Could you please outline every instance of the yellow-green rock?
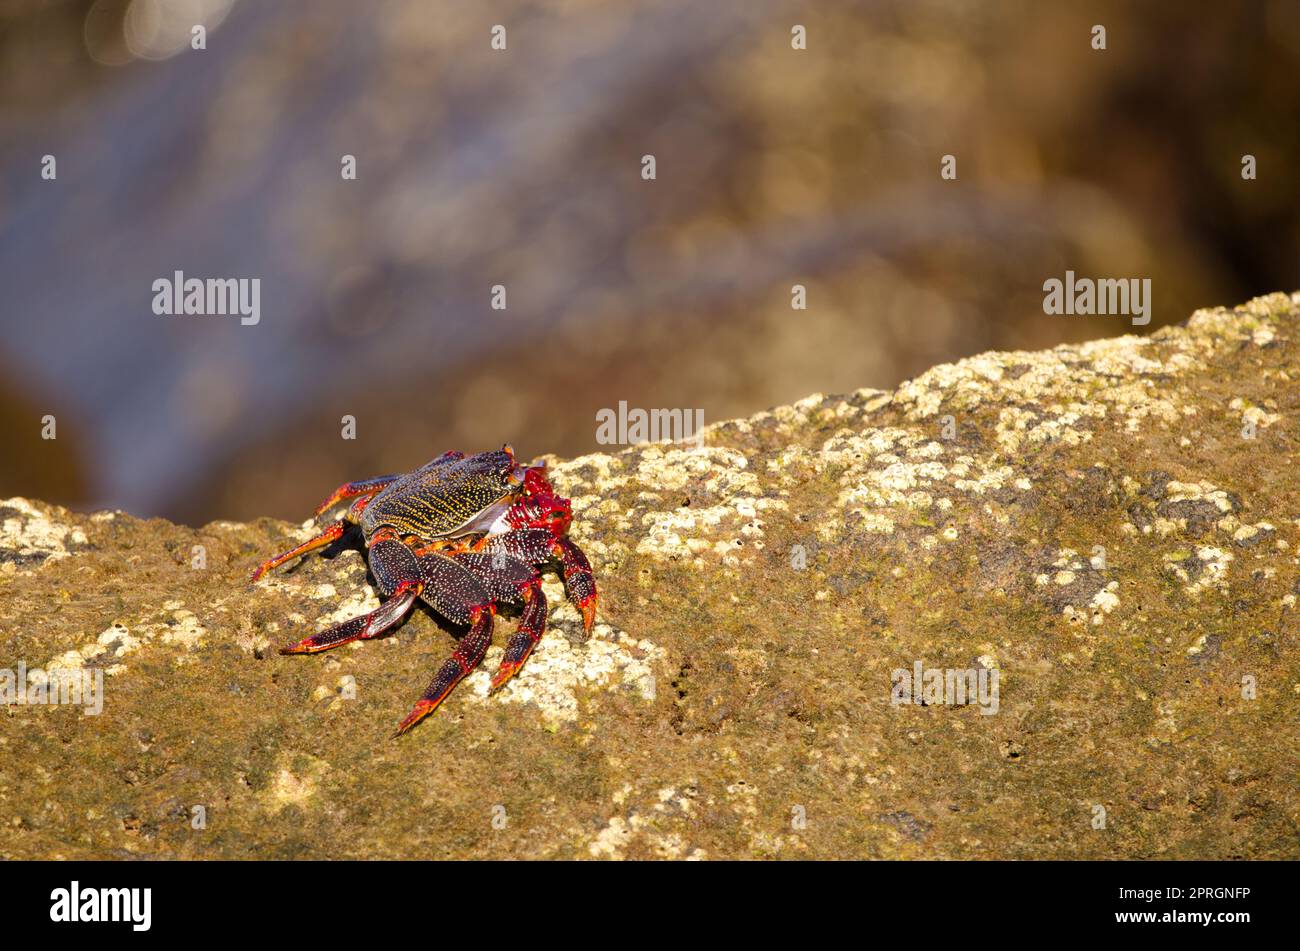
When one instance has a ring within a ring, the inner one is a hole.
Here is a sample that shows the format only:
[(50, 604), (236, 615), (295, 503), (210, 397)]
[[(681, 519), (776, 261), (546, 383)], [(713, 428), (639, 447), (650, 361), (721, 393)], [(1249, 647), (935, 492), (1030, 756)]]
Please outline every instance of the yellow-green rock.
[[(1200, 311), (1183, 327), (1040, 352), (990, 353), (936, 368), (893, 391), (822, 397), (708, 428), (702, 447), (650, 445), (554, 463), (554, 483), (574, 500), (573, 536), (592, 557), (602, 594), (600, 619), (588, 639), (552, 576), (550, 630), (519, 678), (491, 699), (485, 690), (500, 649), (423, 725), (397, 741), (388, 737), (453, 644), (453, 632), (420, 609), (393, 636), (310, 657), (279, 657), (274, 647), (378, 604), (358, 551), (309, 557), (249, 588), (250, 568), (311, 530), (270, 520), (189, 528), (114, 512), (82, 515), (26, 499), (0, 501), (0, 667), (103, 671), (103, 712), (14, 703), (0, 708), (0, 858), (594, 857), (603, 858), (1300, 858), (1297, 785), (1300, 498), (1300, 295), (1273, 294), (1237, 308)], [(998, 707), (892, 704), (891, 671), (924, 667), (998, 672)]]

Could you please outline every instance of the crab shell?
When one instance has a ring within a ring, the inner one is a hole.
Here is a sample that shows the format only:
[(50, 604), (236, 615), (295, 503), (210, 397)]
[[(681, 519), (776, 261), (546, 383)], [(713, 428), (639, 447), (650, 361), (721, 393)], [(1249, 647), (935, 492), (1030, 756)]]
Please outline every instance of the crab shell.
[(425, 539), (446, 538), (487, 531), (503, 516), (524, 486), (527, 469), (517, 464), (509, 446), (501, 450), (481, 453), (465, 458), (448, 455), (434, 460), (395, 481), (376, 495), (361, 513), (360, 526), (367, 540), (384, 527)]

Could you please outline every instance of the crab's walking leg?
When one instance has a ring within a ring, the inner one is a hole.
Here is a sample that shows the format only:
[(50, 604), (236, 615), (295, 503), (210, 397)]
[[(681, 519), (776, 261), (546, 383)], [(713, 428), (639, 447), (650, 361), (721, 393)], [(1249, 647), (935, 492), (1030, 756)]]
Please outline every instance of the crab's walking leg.
[(577, 607), (583, 618), (585, 631), (590, 631), (595, 619), (598, 598), (591, 566), (585, 554), (567, 537), (555, 538), (553, 549), (560, 559), (567, 597)]
[(344, 520), (339, 520), (328, 527), (319, 535), (301, 544), (262, 563), (252, 574), (251, 581), (256, 582), (268, 571), (313, 550), (324, 547), (342, 537), (349, 524)]
[(424, 584), (422, 596), (444, 616), (455, 623), (469, 623), (470, 627), (450, 659), (443, 663), (410, 713), (399, 726), (394, 736), (403, 734), (436, 709), (456, 684), (472, 671), (481, 661), (490, 643), (495, 613), (494, 600), (482, 583), (466, 566), (444, 555), (429, 554), (419, 557), (419, 565)]
[(341, 501), (365, 495), (374, 495), (401, 477), (399, 474), (390, 474), (369, 479), (345, 483), (341, 485), (314, 510), (314, 516), (319, 516), (333, 507)]
[(543, 528), (522, 528), (489, 538), (485, 551), (491, 553), (501, 552), (532, 565), (541, 565), (551, 558), (554, 538), (551, 532)]
[(544, 633), (548, 610), (547, 601), (538, 579), (521, 592), (525, 602), (517, 630), (508, 641), (503, 657), (490, 685), (489, 692), (495, 692), (521, 668)]
[(280, 649), (281, 655), (314, 653), (334, 648), (358, 639), (367, 639), (375, 637), (397, 624), (407, 613), (422, 589), (421, 582), (405, 582), (377, 609)]
[(410, 730), (413, 726), (436, 709), (460, 680), (469, 674), (481, 661), (490, 643), (495, 609), (489, 605), (473, 609), (470, 629), (461, 639), (455, 652), (439, 669), (410, 713), (397, 728), (393, 736), (399, 736)]
[(255, 583), (269, 570), (310, 551), (325, 546), (341, 537), (346, 531), (349, 524), (355, 524), (373, 496), (365, 494), (353, 503), (342, 518), (332, 524), (319, 535), (289, 551), (283, 553), (261, 564), (251, 576), (251, 581)]
[[(484, 586), (494, 599), (514, 604), (524, 602), (518, 628), (508, 641), (503, 659), (491, 682), (490, 691), (495, 691), (520, 669), (544, 632), (548, 607), (537, 572), (527, 560), (507, 553), (507, 546), (493, 546), (487, 551), (461, 553), (451, 558), (469, 569)], [(547, 549), (541, 539), (536, 537), (534, 544), (543, 555)], [(527, 541), (515, 537), (515, 543)], [(511, 535), (501, 536), (508, 539)]]
[(369, 559), (385, 601), (379, 608), (281, 649), (282, 654), (314, 653), (336, 647), (354, 640), (374, 638), (402, 621), (425, 586), (419, 563), (409, 548), (390, 531), (382, 531), (371, 540)]

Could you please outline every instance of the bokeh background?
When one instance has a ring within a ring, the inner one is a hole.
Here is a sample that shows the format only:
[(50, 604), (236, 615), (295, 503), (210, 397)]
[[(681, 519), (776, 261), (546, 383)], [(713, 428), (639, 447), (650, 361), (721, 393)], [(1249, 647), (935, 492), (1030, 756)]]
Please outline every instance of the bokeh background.
[[(0, 0), (0, 498), (19, 493), (82, 508), (108, 506), (188, 521), (275, 515), (298, 520), (339, 481), (413, 467), (452, 446), (474, 451), (511, 442), (522, 456), (596, 449), (596, 410), (616, 406), (703, 408), (708, 422), (748, 413), (813, 393), (892, 386), (933, 364), (989, 349), (1030, 349), (1135, 330), (1125, 318), (1044, 316), (1042, 281), (1065, 274), (1152, 279), (1153, 330), (1198, 308), (1300, 286), (1300, 1), (1137, 3), (923, 0), (562, 0), (464, 3), (414, 0)], [(261, 277), (261, 324), (244, 328), (235, 318), (154, 316), (151, 283), (179, 269), (194, 277)], [(808, 310), (790, 310), (791, 284), (808, 286)], [(940, 157), (957, 156), (958, 181), (940, 181)], [(207, 50), (188, 48), (194, 22), (208, 26)], [(358, 180), (341, 180), (341, 155), (357, 155)], [(58, 158), (58, 181), (40, 180), (42, 155)], [(507, 26), (508, 50), (489, 48), (492, 25)], [(508, 310), (491, 310), (490, 287), (507, 286)], [(656, 155), (658, 180), (642, 181), (640, 157)], [(1241, 180), (1244, 153), (1258, 158), (1258, 180)], [(1107, 27), (1107, 50), (1090, 48), (1092, 25)], [(342, 415), (357, 417), (357, 440), (340, 438)], [(793, 25), (807, 28), (808, 50), (791, 50)], [(56, 415), (58, 439), (41, 439), (43, 415)]]

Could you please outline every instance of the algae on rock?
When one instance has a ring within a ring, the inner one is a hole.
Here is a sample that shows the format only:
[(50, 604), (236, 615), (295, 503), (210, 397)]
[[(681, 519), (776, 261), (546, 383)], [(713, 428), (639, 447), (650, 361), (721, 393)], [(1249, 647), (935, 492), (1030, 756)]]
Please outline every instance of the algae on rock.
[[(270, 520), (192, 528), (110, 512), (80, 515), (33, 500), (0, 501), (0, 668), (103, 671), (103, 712), (13, 703), (0, 709), (0, 858), (182, 857), (1169, 858), (1300, 857), (1296, 784), (1300, 487), (1296, 480), (1300, 295), (1273, 294), (1233, 309), (1201, 310), (1183, 327), (1037, 352), (989, 353), (933, 369), (893, 391), (821, 397), (707, 428), (701, 448), (654, 444), (553, 463), (553, 482), (574, 502), (573, 536), (593, 559), (602, 596), (600, 618), (589, 639), (549, 574), (550, 629), (519, 677), (491, 699), (486, 684), (505, 638), (434, 716), (401, 741), (387, 737), (452, 644), (454, 631), (422, 609), (390, 636), (310, 657), (279, 657), (273, 647), (379, 603), (358, 550), (310, 556), (249, 588), (250, 566), (311, 530)], [(892, 671), (925, 667), (999, 671), (997, 714), (969, 705), (891, 703)]]

